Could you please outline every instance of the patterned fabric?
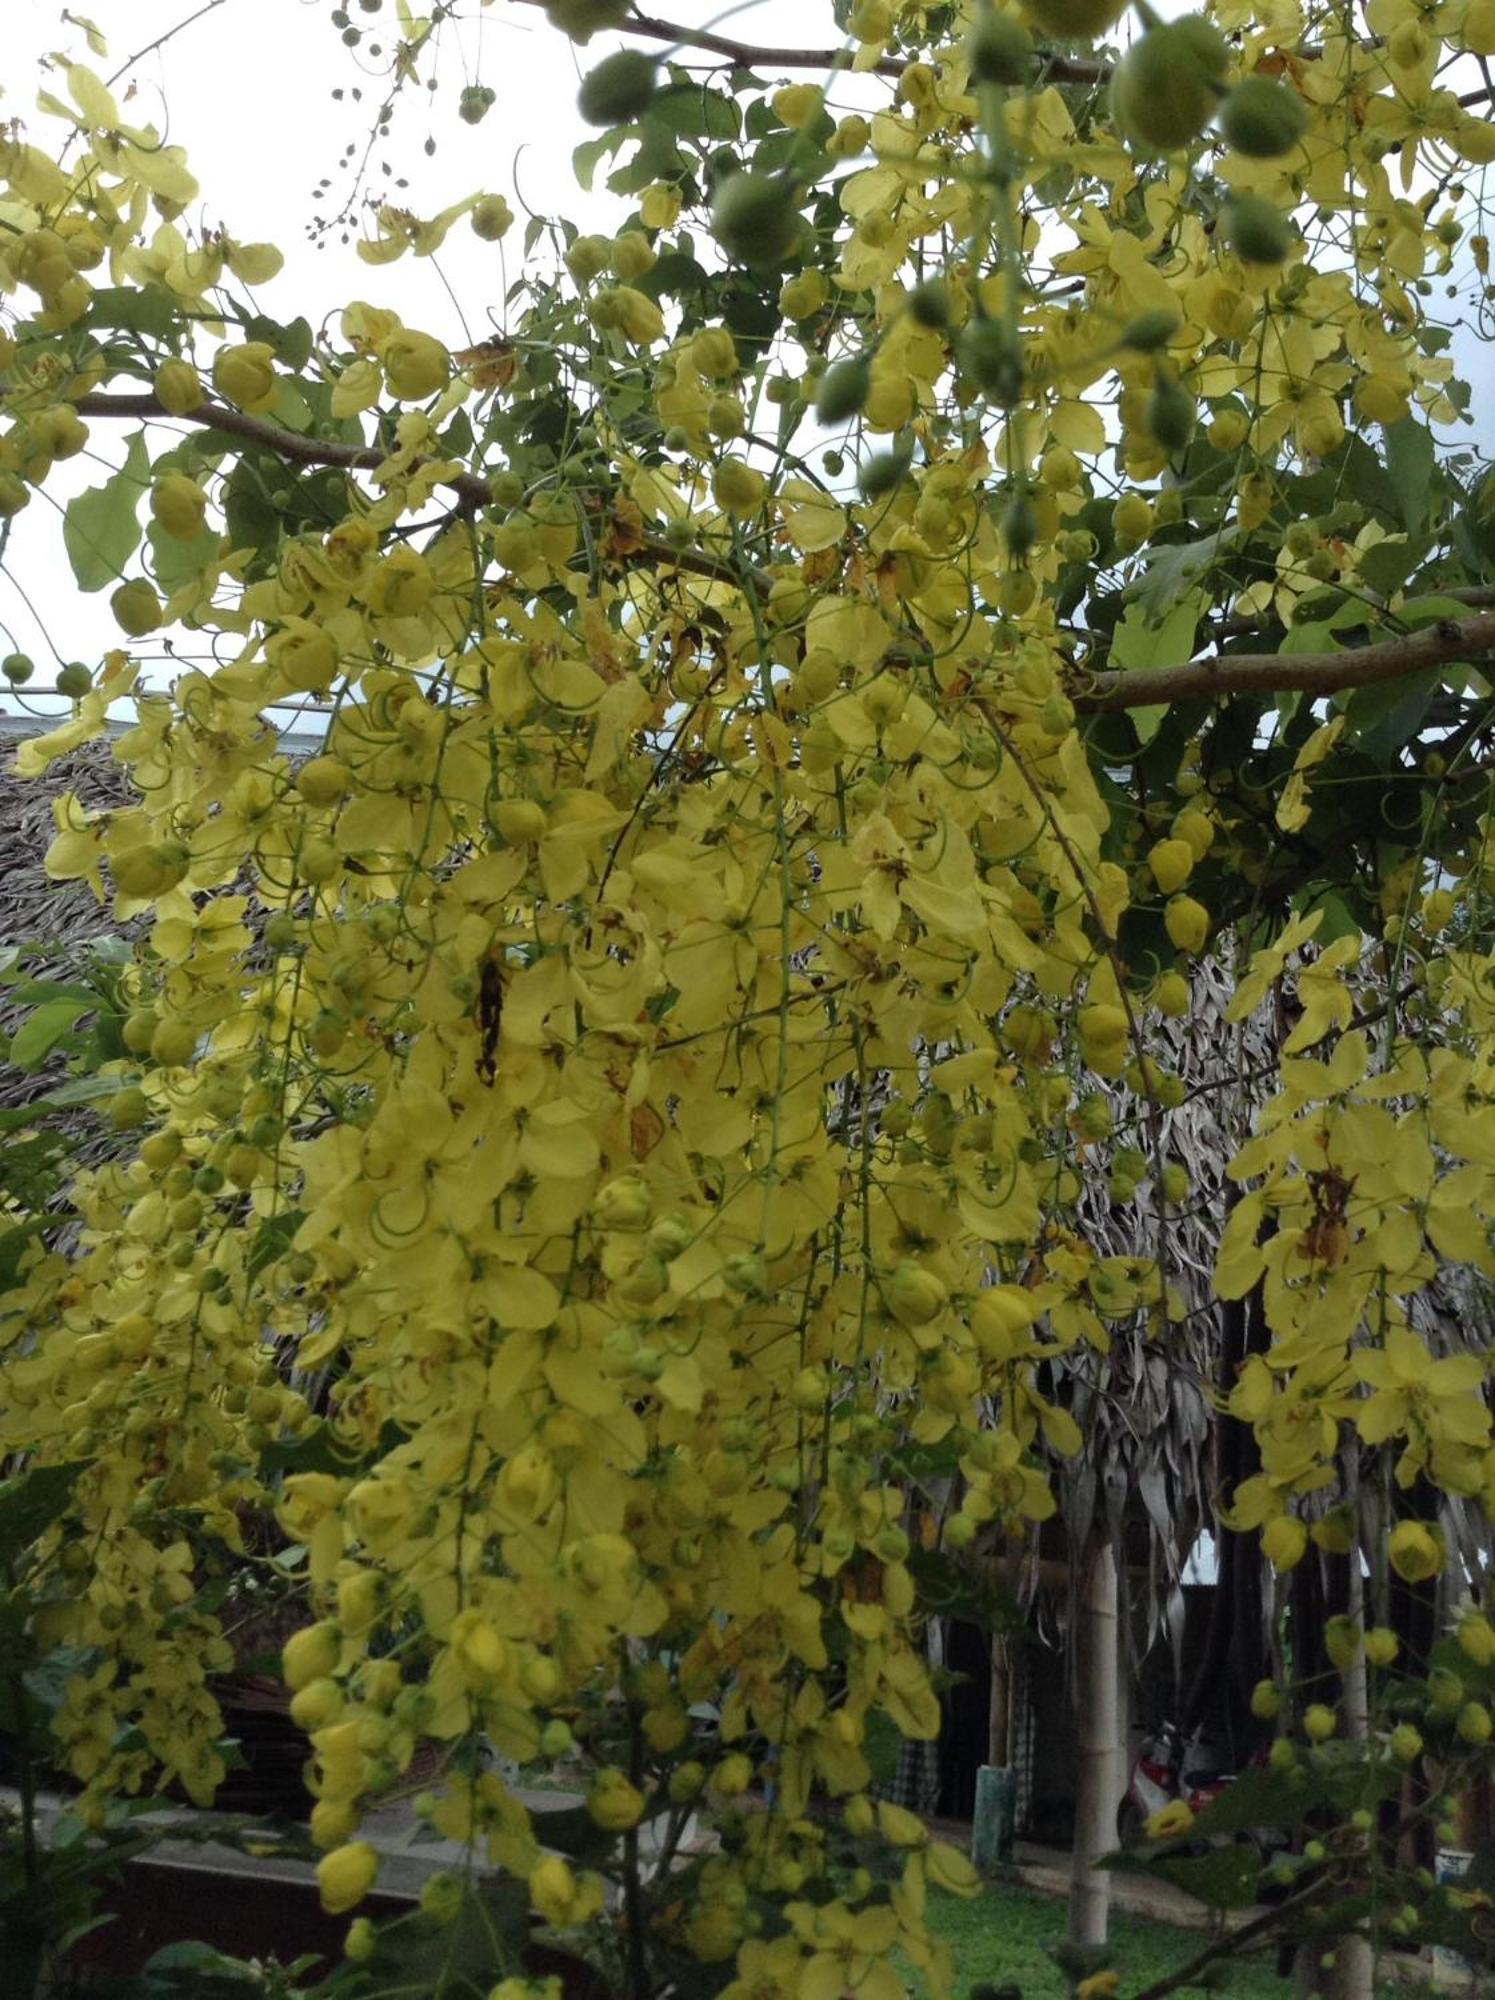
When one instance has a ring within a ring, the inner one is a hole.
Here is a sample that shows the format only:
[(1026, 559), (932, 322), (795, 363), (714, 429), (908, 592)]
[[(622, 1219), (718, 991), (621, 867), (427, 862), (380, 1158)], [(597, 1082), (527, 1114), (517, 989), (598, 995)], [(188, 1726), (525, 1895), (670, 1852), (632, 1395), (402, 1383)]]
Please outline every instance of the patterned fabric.
[(940, 1789), (938, 1746), (936, 1741), (924, 1742), (905, 1741), (901, 1747), (896, 1771), (892, 1779), (872, 1787), (872, 1794), (927, 1818), (933, 1816), (937, 1808)]

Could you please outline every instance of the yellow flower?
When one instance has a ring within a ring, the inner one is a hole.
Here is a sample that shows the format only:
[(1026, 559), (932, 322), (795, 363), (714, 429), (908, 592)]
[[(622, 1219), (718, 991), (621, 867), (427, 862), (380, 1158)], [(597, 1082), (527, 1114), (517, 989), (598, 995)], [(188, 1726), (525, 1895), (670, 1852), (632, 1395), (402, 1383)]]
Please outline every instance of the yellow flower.
[(1144, 1831), (1148, 1840), (1167, 1841), (1183, 1838), (1194, 1824), (1194, 1814), (1185, 1800), (1175, 1798), (1147, 1818), (1144, 1824)]
[(324, 1855), (317, 1864), (316, 1872), (323, 1908), (330, 1914), (341, 1914), (356, 1906), (372, 1886), (379, 1870), (379, 1856), (369, 1843), (360, 1841), (343, 1845)]

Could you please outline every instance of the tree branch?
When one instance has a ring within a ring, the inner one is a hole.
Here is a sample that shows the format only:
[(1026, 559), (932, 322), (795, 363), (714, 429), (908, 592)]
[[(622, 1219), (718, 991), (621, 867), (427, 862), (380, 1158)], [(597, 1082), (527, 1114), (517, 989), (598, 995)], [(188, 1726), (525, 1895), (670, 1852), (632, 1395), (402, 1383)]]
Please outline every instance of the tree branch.
[[(305, 436), (223, 404), (206, 401), (183, 415), (166, 411), (153, 392), (130, 394), (91, 393), (76, 400), (75, 406), (82, 417), (157, 419), (172, 417), (255, 443), (290, 464), (371, 471), (385, 463), (390, 454), (379, 447), (356, 446)], [(757, 571), (742, 569), (700, 550), (677, 550), (661, 540), (645, 537), (634, 552), (637, 559), (743, 588), (766, 591), (769, 583)], [(492, 485), (480, 474), (463, 471), (444, 478), (441, 483), (458, 494), (464, 512), (472, 513), (493, 503)]]
[[(1495, 611), (1465, 620), (1443, 619), (1415, 633), (1370, 646), (1324, 655), (1220, 655), (1161, 669), (1099, 672), (1078, 683), (1072, 697), (1077, 711), (1088, 713), (1249, 692), (1273, 693), (1297, 689), (1322, 695), (1399, 677), (1446, 662), (1473, 659), (1495, 649)], [(352, 445), (305, 436), (215, 401), (207, 401), (177, 419), (256, 443), (291, 464), (375, 471), (390, 455), (380, 447)], [(698, 550), (678, 550), (647, 536), (634, 551), (635, 559), (755, 591), (767, 589), (767, 580), (757, 571)], [(170, 416), (153, 392), (129, 394), (91, 393), (76, 400), (81, 417), (159, 419)], [(492, 487), (481, 474), (461, 470), (442, 479), (468, 513), (492, 504)]]
[(1457, 661), (1475, 661), (1495, 648), (1495, 612), (1464, 619), (1442, 619), (1412, 634), (1332, 654), (1275, 655), (1257, 654), (1217, 655), (1166, 668), (1100, 672), (1076, 683), (1071, 695), (1077, 711), (1090, 713), (1248, 693), (1272, 694), (1296, 690), (1320, 696), (1403, 677), (1423, 669)]
[[(304, 436), (220, 403), (206, 401), (178, 419), (259, 444), (290, 464), (372, 470), (385, 463), (390, 454), (381, 448), (355, 446)], [(153, 392), (123, 395), (92, 393), (77, 399), (75, 406), (81, 416), (158, 419), (177, 414), (165, 410)], [(475, 508), (491, 503), (491, 487), (479, 475), (463, 472), (441, 482), (456, 491), (468, 507)]]
[[(809, 49), (760, 46), (706, 30), (685, 27), (638, 14), (624, 21), (617, 31), (719, 55), (743, 68), (839, 70), (851, 69), (852, 59), (847, 48)], [(1109, 74), (1105, 65), (1047, 50), (1041, 54), (1042, 72), (1048, 81), (1092, 83)], [(897, 79), (908, 65), (904, 58), (881, 57), (864, 72)], [(515, 0), (515, 4), (544, 6), (547, 0)]]

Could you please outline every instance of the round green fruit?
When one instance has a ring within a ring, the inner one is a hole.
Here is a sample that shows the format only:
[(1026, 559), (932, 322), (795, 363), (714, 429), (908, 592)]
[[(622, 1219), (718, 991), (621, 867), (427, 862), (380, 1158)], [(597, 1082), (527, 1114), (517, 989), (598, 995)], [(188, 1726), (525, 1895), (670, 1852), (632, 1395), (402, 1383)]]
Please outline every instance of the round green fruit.
[(1201, 134), (1215, 112), (1216, 84), (1229, 59), (1224, 44), (1208, 24), (1193, 16), (1177, 22), (1163, 23), (1149, 30), (1129, 49), (1113, 75), (1110, 100), (1113, 117), (1128, 141), (1139, 150), (1161, 153), (1184, 148)]
[(546, 10), (547, 20), (573, 40), (585, 45), (593, 34), (621, 27), (631, 11), (631, 0), (549, 0)]
[(1057, 39), (1095, 40), (1114, 24), (1123, 10), (1125, 0), (1024, 0), (1024, 11), (1048, 35)]
[(735, 261), (755, 266), (784, 262), (801, 238), (802, 224), (790, 181), (753, 172), (736, 172), (723, 179), (712, 201), (712, 228), (719, 246)]
[(55, 684), (57, 692), (71, 699), (80, 699), (91, 690), (93, 683), (92, 676), (86, 665), (75, 661), (65, 665), (57, 675)]
[(1275, 158), (1289, 153), (1301, 140), (1308, 126), (1308, 113), (1301, 99), (1291, 90), (1265, 77), (1255, 76), (1243, 80), (1225, 97), (1218, 119), (1220, 131), (1230, 147), (1250, 158)]
[(869, 500), (885, 497), (897, 487), (908, 472), (912, 459), (912, 443), (876, 454), (862, 467), (859, 483), (862, 496)]
[(30, 657), (20, 652), (13, 652), (5, 657), (0, 664), (0, 671), (8, 682), (17, 686), (22, 685), (31, 679), (34, 672), (34, 664)]
[(815, 415), (822, 424), (831, 427), (848, 421), (862, 411), (869, 392), (871, 367), (869, 356), (862, 354), (838, 361), (825, 371), (816, 389)]
[(1007, 326), (997, 319), (983, 316), (972, 321), (961, 334), (956, 351), (961, 369), (980, 390), (1001, 407), (1011, 408), (1022, 398), (1023, 370), (1021, 354)]
[(1149, 398), (1146, 411), (1147, 429), (1156, 442), (1171, 454), (1184, 450), (1194, 437), (1197, 420), (1195, 399), (1177, 382), (1171, 379), (1163, 379), (1158, 381)]
[(1031, 37), (1025, 27), (1012, 16), (987, 5), (981, 12), (967, 39), (966, 48), (973, 83), (1012, 86), (1023, 84), (1028, 75), (1033, 53)]
[(1226, 205), (1222, 216), (1225, 239), (1230, 249), (1245, 262), (1266, 265), (1279, 265), (1286, 261), (1292, 246), (1292, 233), (1286, 217), (1261, 196), (1245, 193), (1235, 195)]
[(949, 325), (950, 307), (948, 288), (940, 279), (930, 279), (922, 282), (908, 295), (907, 305), (910, 315), (917, 324), (929, 330), (942, 330)]
[(633, 122), (647, 111), (657, 91), (658, 68), (653, 59), (636, 50), (624, 49), (607, 57), (584, 77), (578, 96), (578, 108), (584, 121), (592, 126), (605, 128)]

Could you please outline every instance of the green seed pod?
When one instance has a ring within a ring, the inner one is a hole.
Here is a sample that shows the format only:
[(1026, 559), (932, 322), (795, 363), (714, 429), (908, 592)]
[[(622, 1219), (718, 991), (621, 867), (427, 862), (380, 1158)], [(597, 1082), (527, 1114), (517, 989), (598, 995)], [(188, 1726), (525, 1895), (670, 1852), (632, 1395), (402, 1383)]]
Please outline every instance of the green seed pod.
[(956, 348), (961, 369), (980, 390), (1001, 407), (1012, 408), (1022, 398), (1023, 372), (1021, 354), (1005, 323), (989, 317), (979, 317), (964, 329)]
[(841, 360), (831, 365), (820, 379), (815, 396), (815, 413), (818, 420), (828, 427), (848, 421), (862, 411), (870, 388), (870, 359), (865, 353)]
[(1126, 326), (1121, 337), (1122, 344), (1135, 351), (1145, 353), (1155, 352), (1167, 345), (1179, 328), (1180, 318), (1168, 309), (1158, 308), (1140, 314)]
[(1165, 152), (1187, 146), (1202, 133), (1216, 110), (1216, 82), (1229, 57), (1214, 30), (1196, 16), (1173, 23), (1164, 23), (1150, 30), (1128, 50), (1113, 75), (1110, 97), (1112, 116), (1133, 147), (1153, 152)]
[(733, 261), (754, 265), (782, 263), (793, 251), (801, 238), (802, 224), (791, 183), (782, 178), (750, 172), (736, 172), (723, 179), (712, 200), (712, 229), (719, 245)]
[(610, 127), (633, 121), (646, 113), (657, 91), (657, 65), (652, 58), (638, 51), (625, 49), (604, 58), (583, 80), (578, 95), (578, 109), (585, 123), (598, 127)]
[(1026, 494), (1019, 493), (1012, 496), (1003, 513), (1001, 523), (1004, 538), (1012, 555), (1020, 559), (1030, 551), (1037, 536), (1038, 518), (1032, 502)]
[(1265, 77), (1253, 76), (1238, 84), (1223, 101), (1218, 120), (1222, 135), (1233, 149), (1250, 158), (1274, 158), (1289, 153), (1301, 140), (1308, 126), (1308, 112), (1297, 94)]
[(1014, 18), (989, 5), (983, 8), (967, 39), (966, 51), (973, 83), (1013, 86), (1022, 84), (1028, 76), (1033, 52), (1032, 40), (1026, 28)]
[(870, 500), (882, 497), (894, 490), (906, 475), (912, 460), (913, 448), (912, 441), (877, 454), (862, 467), (859, 484), (864, 498)]
[(1024, 10), (1047, 35), (1059, 39), (1095, 40), (1114, 24), (1123, 10), (1125, 0), (1023, 0)]
[(1292, 250), (1292, 233), (1287, 219), (1270, 203), (1261, 197), (1249, 194), (1236, 194), (1226, 205), (1222, 217), (1225, 239), (1230, 249), (1245, 262), (1267, 265), (1284, 263)]
[(74, 661), (65, 665), (56, 676), (55, 685), (58, 693), (76, 700), (87, 694), (93, 685), (92, 676), (86, 664)]
[(1195, 399), (1175, 379), (1160, 377), (1149, 398), (1145, 418), (1147, 429), (1156, 442), (1171, 454), (1184, 450), (1191, 441), (1196, 430), (1197, 414)]
[(908, 296), (907, 309), (917, 324), (931, 330), (942, 330), (949, 325), (950, 307), (948, 289), (941, 279), (929, 279), (916, 286)]
[(578, 43), (585, 45), (594, 33), (620, 28), (632, 10), (631, 0), (549, 0), (545, 10), (548, 21)]

